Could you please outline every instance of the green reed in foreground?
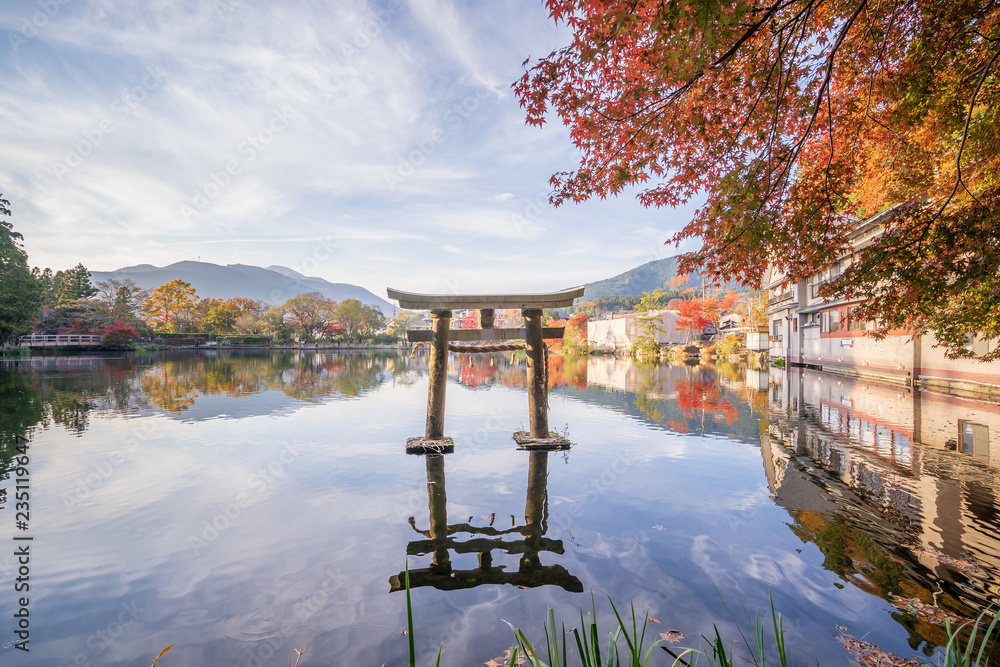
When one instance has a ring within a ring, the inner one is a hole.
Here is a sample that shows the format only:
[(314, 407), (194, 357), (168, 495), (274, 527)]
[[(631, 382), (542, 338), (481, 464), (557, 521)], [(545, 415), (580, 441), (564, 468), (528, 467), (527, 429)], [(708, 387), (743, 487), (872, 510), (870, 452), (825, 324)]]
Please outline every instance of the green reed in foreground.
[[(646, 630), (650, 619), (647, 612), (640, 623), (632, 604), (627, 623), (612, 600), (608, 598), (618, 626), (608, 636), (603, 645), (592, 594), (592, 611), (585, 615), (581, 607), (579, 627), (571, 629), (573, 642), (569, 644), (566, 624), (557, 622), (554, 609), (549, 608), (543, 626), (546, 643), (537, 650), (522, 630), (504, 620), (513, 633), (515, 642), (509, 658), (508, 667), (524, 664), (536, 667), (649, 667), (658, 646), (673, 658), (672, 665), (719, 667), (732, 667), (743, 663), (757, 667), (767, 667), (767, 655), (777, 655), (777, 667), (791, 667), (794, 663), (787, 648), (782, 615), (776, 611), (773, 599), (769, 594), (770, 623), (758, 613), (753, 616), (743, 607), (746, 630), (723, 599), (727, 612), (736, 625), (746, 653), (740, 654), (733, 648), (738, 642), (724, 640), (717, 625), (713, 625), (713, 637), (702, 636), (699, 648), (676, 647), (676, 651), (663, 645), (664, 639), (657, 639), (646, 645)], [(995, 645), (1000, 642), (1000, 609), (995, 612), (988, 609), (973, 621), (953, 627), (950, 621), (945, 622), (946, 644), (937, 651), (934, 663), (898, 659), (859, 657), (861, 667), (891, 667), (920, 664), (937, 667), (984, 667), (990, 663)], [(405, 569), (408, 653), (410, 667), (416, 667), (415, 639), (408, 562)], [(438, 649), (435, 665), (440, 667), (444, 643)], [(154, 667), (174, 644), (170, 645), (153, 660)], [(306, 651), (296, 649), (296, 667)], [(577, 654), (570, 656), (570, 650), (575, 646)]]
[[(740, 622), (716, 588), (730, 617), (735, 624), (745, 650), (742, 654), (735, 649), (737, 642), (724, 640), (717, 625), (713, 624), (713, 637), (702, 636), (699, 648), (676, 647), (676, 651), (662, 645), (665, 639), (658, 639), (646, 646), (646, 629), (650, 620), (647, 612), (640, 623), (632, 604), (628, 623), (622, 617), (613, 600), (609, 599), (618, 627), (607, 635), (603, 650), (593, 594), (591, 611), (585, 616), (581, 607), (579, 627), (572, 629), (573, 644), (568, 643), (566, 624), (557, 622), (554, 609), (549, 608), (543, 625), (545, 644), (536, 649), (521, 629), (506, 621), (514, 636), (515, 644), (511, 651), (508, 667), (524, 664), (534, 667), (648, 667), (658, 646), (673, 658), (672, 665), (719, 667), (730, 667), (745, 663), (754, 667), (767, 667), (768, 654), (776, 655), (778, 667), (791, 667), (794, 663), (787, 647), (782, 615), (776, 611), (773, 598), (769, 593), (770, 622), (758, 613), (752, 616), (742, 604), (744, 623)], [(937, 651), (935, 663), (921, 663), (938, 667), (980, 667), (989, 664), (994, 645), (1000, 638), (1000, 611), (986, 610), (975, 621), (952, 628), (951, 622), (946, 622), (946, 645)], [(407, 562), (406, 577), (409, 659), (411, 667), (416, 665)], [(897, 663), (862, 659), (859, 663), (864, 667), (893, 667)], [(567, 648), (575, 644), (576, 654), (572, 658)], [(441, 661), (443, 643), (437, 654), (437, 666)], [(911, 658), (906, 664), (917, 663)]]

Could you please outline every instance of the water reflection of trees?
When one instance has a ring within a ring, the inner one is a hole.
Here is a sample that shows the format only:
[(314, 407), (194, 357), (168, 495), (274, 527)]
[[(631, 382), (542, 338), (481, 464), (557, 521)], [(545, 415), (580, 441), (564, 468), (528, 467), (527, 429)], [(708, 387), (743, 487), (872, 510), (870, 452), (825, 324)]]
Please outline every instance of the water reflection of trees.
[(31, 390), (25, 377), (15, 374), (5, 373), (0, 376), (0, 477), (6, 472), (8, 464), (16, 452), (16, 446), (30, 438), (34, 430), (46, 418), (47, 408), (39, 393)]
[(72, 433), (81, 434), (88, 428), (91, 419), (102, 414), (135, 414), (155, 407), (173, 414), (183, 413), (195, 404), (199, 396), (247, 397), (266, 391), (276, 391), (296, 400), (311, 402), (334, 396), (353, 398), (372, 390), (391, 378), (399, 384), (413, 383), (418, 375), (405, 358), (394, 355), (369, 355), (277, 354), (251, 355), (201, 353), (196, 356), (172, 354), (165, 357), (132, 355), (114, 359), (59, 357), (9, 364), (0, 370), (0, 443), (4, 448), (17, 437), (22, 437), (37, 426), (60, 425)]
[[(624, 403), (623, 408), (628, 414), (634, 412), (648, 424), (678, 433), (716, 434), (742, 439), (756, 435), (759, 413), (755, 414), (753, 406), (740, 391), (744, 388), (741, 382), (736, 388), (719, 367), (709, 364), (671, 365), (613, 360), (592, 360), (591, 381), (583, 397), (587, 400), (600, 403), (609, 400), (615, 403)], [(594, 390), (609, 392), (611, 396), (600, 397)]]
[[(472, 354), (454, 354), (451, 360), (450, 377), (472, 389), (487, 388), (492, 386), (527, 387), (526, 360), (523, 350), (512, 353)], [(557, 354), (549, 354), (547, 361), (547, 382), (550, 389), (567, 386), (583, 389), (587, 387), (587, 373), (588, 357)]]
[(313, 354), (277, 354), (270, 356), (243, 357), (212, 355), (199, 360), (185, 359), (168, 360), (145, 369), (139, 381), (139, 388), (147, 394), (153, 405), (172, 413), (182, 412), (192, 406), (200, 395), (212, 396), (243, 397), (267, 391), (276, 391), (296, 400), (315, 402), (331, 396), (357, 397), (379, 386), (390, 377), (395, 377), (405, 384), (409, 379), (404, 360), (384, 356), (352, 355), (339, 355)]
[(68, 358), (44, 360), (40, 363), (18, 362), (0, 370), (0, 401), (4, 404), (3, 419), (0, 423), (0, 436), (8, 439), (13, 431), (24, 435), (39, 426), (58, 425), (77, 435), (84, 433), (94, 415), (134, 413), (149, 403), (136, 390), (135, 377), (140, 365), (125, 360), (81, 359)]

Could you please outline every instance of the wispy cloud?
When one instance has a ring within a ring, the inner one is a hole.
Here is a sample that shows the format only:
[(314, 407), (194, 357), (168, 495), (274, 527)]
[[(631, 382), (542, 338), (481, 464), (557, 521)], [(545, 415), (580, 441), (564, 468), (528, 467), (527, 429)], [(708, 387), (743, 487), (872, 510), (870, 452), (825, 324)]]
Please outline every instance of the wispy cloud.
[[(295, 265), (319, 239), (334, 239), (339, 253), (316, 271), (329, 280), (361, 283), (378, 292), (387, 281), (403, 286), (441, 259), (474, 290), (515, 278), (526, 288), (544, 289), (613, 264), (616, 274), (684, 222), (626, 200), (553, 210), (546, 202), (549, 174), (572, 167), (576, 159), (564, 127), (528, 128), (509, 89), (527, 55), (541, 56), (567, 40), (565, 28), (551, 25), (542, 5), (470, 4), (444, 0), (386, 0), (372, 3), (238, 0), (139, 3), (128, 0), (73, 0), (17, 45), (0, 43), (0, 143), (0, 189), (13, 203), (15, 228), (24, 233), (31, 264), (64, 268), (81, 261), (97, 270), (138, 263), (172, 263), (198, 252), (204, 261)], [(33, 0), (13, 0), (0, 5), (0, 28), (15, 36), (40, 6)], [(566, 267), (551, 267), (553, 256), (574, 261)]]

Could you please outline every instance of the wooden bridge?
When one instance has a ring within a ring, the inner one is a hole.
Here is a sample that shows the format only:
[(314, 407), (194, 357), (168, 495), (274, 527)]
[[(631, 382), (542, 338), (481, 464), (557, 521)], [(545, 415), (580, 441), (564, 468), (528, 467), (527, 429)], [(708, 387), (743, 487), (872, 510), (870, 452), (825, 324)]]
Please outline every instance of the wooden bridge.
[(19, 345), (33, 348), (52, 347), (96, 347), (102, 345), (103, 335), (81, 334), (41, 335), (39, 334), (22, 337), (19, 342)]

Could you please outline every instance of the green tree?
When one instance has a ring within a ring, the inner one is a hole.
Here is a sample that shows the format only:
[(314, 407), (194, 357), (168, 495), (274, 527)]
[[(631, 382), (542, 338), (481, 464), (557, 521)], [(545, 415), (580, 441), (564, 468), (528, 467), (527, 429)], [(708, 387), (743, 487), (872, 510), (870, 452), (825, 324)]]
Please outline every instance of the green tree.
[(356, 299), (345, 299), (336, 307), (335, 320), (344, 327), (346, 336), (351, 340), (356, 340), (363, 335), (373, 332), (384, 324), (385, 319), (380, 310), (364, 304)]
[[(16, 342), (18, 338), (31, 330), (32, 319), (36, 316), (43, 297), (43, 290), (39, 280), (32, 275), (27, 263), (27, 256), (21, 247), (22, 235), (14, 231), (11, 223), (0, 217), (0, 345)], [(0, 216), (10, 216), (9, 201), (3, 199), (0, 192)]]
[(387, 329), (389, 333), (398, 339), (405, 338), (407, 329), (412, 328), (422, 320), (422, 316), (418, 313), (414, 311), (404, 309), (397, 312), (393, 318), (387, 325)]
[(94, 300), (80, 299), (52, 309), (45, 309), (39, 325), (41, 332), (47, 334), (81, 333), (98, 334), (113, 323), (109, 310), (105, 304)]
[(53, 286), (56, 306), (63, 306), (81, 299), (87, 299), (97, 294), (99, 290), (91, 284), (90, 279), (91, 275), (89, 271), (81, 262), (75, 268), (57, 272), (54, 277)]
[(42, 288), (43, 292), (43, 301), (42, 306), (55, 307), (55, 277), (51, 269), (47, 267), (44, 270), (34, 266), (31, 270), (32, 276), (38, 281)]
[(636, 319), (638, 331), (637, 341), (632, 350), (640, 357), (658, 357), (660, 353), (659, 336), (665, 333), (661, 325), (660, 312), (666, 293), (663, 289), (657, 289), (652, 291), (644, 292), (639, 301), (637, 309), (639, 314)]
[(198, 302), (196, 291), (190, 283), (176, 279), (154, 289), (142, 306), (141, 311), (142, 316), (149, 322), (150, 326), (159, 331), (172, 332), (182, 331), (191, 322), (193, 314)]
[(257, 325), (259, 332), (266, 333), (272, 335), (275, 343), (282, 344), (292, 343), (294, 332), (291, 327), (284, 322), (287, 312), (284, 304), (280, 304), (267, 307), (260, 316)]

